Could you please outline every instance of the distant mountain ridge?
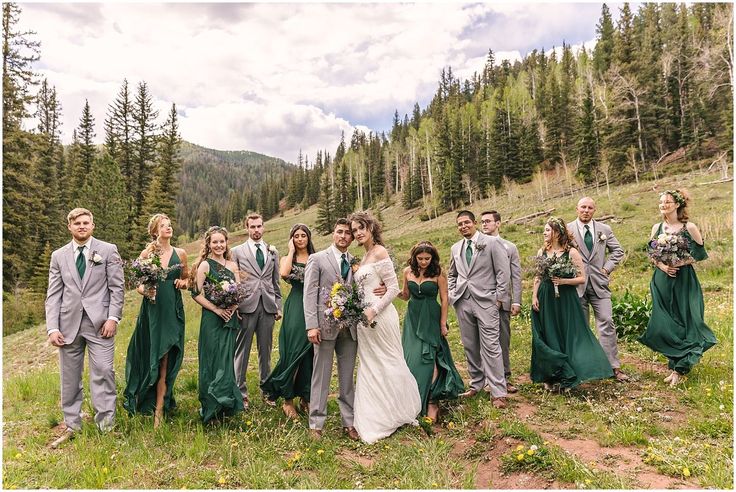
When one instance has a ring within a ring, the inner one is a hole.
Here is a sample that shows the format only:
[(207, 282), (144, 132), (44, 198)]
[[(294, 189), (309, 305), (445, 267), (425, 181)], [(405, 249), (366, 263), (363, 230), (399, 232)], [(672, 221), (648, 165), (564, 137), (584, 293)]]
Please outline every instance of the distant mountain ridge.
[(188, 142), (183, 140), (180, 147), (180, 156), (182, 164), (179, 176), (180, 191), (177, 203), (177, 217), (180, 230), (191, 235), (205, 224), (219, 223), (227, 226), (233, 220), (239, 220), (241, 214), (257, 207), (262, 185), (269, 183), (281, 183), (288, 174), (295, 170), (296, 166), (281, 159), (247, 150), (227, 151), (212, 149)]

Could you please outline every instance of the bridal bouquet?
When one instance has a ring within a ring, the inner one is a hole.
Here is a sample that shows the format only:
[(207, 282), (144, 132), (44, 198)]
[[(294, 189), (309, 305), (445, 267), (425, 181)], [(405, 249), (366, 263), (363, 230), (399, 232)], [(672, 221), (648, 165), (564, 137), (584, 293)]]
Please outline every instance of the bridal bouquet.
[(249, 292), (244, 283), (238, 283), (233, 280), (225, 280), (219, 281), (208, 272), (203, 285), (204, 295), (216, 306), (222, 309), (226, 309), (239, 304), (248, 296)]
[(169, 268), (162, 266), (160, 254), (154, 251), (148, 258), (138, 258), (132, 261), (126, 263), (126, 272), (129, 277), (129, 281), (134, 285), (145, 285), (144, 295), (151, 303), (155, 303), (156, 291), (156, 287), (159, 281), (164, 281), (170, 271), (181, 268), (180, 263)]
[(375, 322), (368, 323), (364, 311), (370, 305), (365, 300), (363, 290), (354, 282), (349, 284), (339, 281), (335, 282), (330, 290), (323, 289), (323, 295), (326, 308), (324, 311), (324, 315), (329, 324), (339, 330), (342, 330), (361, 323), (366, 326), (375, 327)]
[[(535, 274), (542, 280), (550, 280), (554, 277), (561, 278), (573, 278), (577, 275), (577, 271), (569, 256), (548, 256), (542, 255), (535, 257), (536, 267)], [(555, 297), (560, 297), (558, 285), (554, 285)]]
[(673, 234), (662, 233), (648, 243), (648, 256), (655, 262), (661, 262), (668, 266), (680, 266), (693, 259), (689, 252), (689, 240), (682, 234), (677, 233)]
[(287, 281), (292, 282), (296, 281), (304, 283), (305, 267), (301, 266), (293, 264), (292, 265), (290, 272), (286, 278)]

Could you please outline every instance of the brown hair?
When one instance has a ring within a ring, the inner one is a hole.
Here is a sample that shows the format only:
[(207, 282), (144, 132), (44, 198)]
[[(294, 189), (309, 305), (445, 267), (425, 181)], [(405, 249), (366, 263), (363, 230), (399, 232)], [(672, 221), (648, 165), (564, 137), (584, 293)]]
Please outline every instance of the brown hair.
[(689, 193), (686, 189), (682, 189), (668, 190), (662, 193), (667, 194), (671, 196), (677, 205), (677, 217), (678, 221), (686, 224), (689, 219), (689, 215), (687, 207), (689, 206), (691, 199)]
[(253, 214), (249, 214), (244, 220), (243, 223), (246, 229), (248, 228), (250, 220), (254, 220), (259, 219), (263, 220), (263, 216), (257, 213), (251, 213)]
[(352, 228), (352, 222), (356, 222), (362, 225), (366, 229), (370, 231), (373, 239), (374, 244), (385, 246), (382, 239), (382, 228), (380, 222), (372, 216), (372, 214), (368, 211), (360, 211), (351, 214), (348, 218), (351, 224), (351, 230)]
[(419, 276), (419, 266), (417, 258), (418, 254), (426, 253), (431, 255), (431, 260), (425, 271), (425, 278), (431, 278), (440, 276), (442, 269), (441, 269), (439, 253), (436, 247), (429, 241), (421, 241), (413, 247), (410, 253), (410, 257), (407, 264), (410, 268), (413, 275), (418, 278)]
[[(572, 248), (577, 248), (573, 235), (567, 227), (566, 224), (562, 218), (554, 217), (550, 217), (546, 223), (551, 228), (553, 232), (557, 232), (559, 238), (558, 241), (566, 253)], [(551, 247), (551, 242), (545, 241), (544, 249), (547, 250)]]
[(147, 228), (147, 231), (152, 240), (151, 242), (147, 244), (146, 248), (144, 249), (144, 253), (151, 254), (157, 249), (158, 245), (157, 241), (158, 237), (158, 231), (160, 224), (162, 220), (168, 220), (171, 222), (170, 218), (166, 215), (162, 213), (157, 213), (152, 216), (149, 220)]
[(481, 217), (487, 215), (492, 215), (494, 219), (495, 222), (499, 222), (501, 221), (501, 217), (500, 213), (494, 210), (490, 210), (492, 211), (485, 211), (481, 213)]
[[(312, 240), (311, 232), (307, 225), (302, 223), (298, 223), (291, 227), (289, 239), (292, 239), (297, 231), (303, 231), (306, 235), (308, 240), (306, 248), (308, 255), (314, 254), (316, 250), (315, 249)], [(296, 247), (293, 256), (293, 261), (296, 261), (297, 254)]]
[(90, 222), (94, 223), (93, 215), (88, 209), (84, 208), (75, 208), (69, 212), (67, 216), (68, 225), (72, 225), (70, 224), (79, 217), (83, 215), (88, 215), (90, 218)]
[(208, 258), (211, 253), (210, 245), (210, 241), (213, 234), (218, 233), (222, 234), (225, 238), (226, 242), (226, 248), (223, 256), (226, 260), (230, 260), (230, 250), (227, 244), (228, 236), (228, 232), (226, 228), (218, 226), (212, 226), (204, 233), (202, 248), (198, 257), (194, 264), (190, 274), (190, 286), (196, 286), (196, 276), (199, 265)]

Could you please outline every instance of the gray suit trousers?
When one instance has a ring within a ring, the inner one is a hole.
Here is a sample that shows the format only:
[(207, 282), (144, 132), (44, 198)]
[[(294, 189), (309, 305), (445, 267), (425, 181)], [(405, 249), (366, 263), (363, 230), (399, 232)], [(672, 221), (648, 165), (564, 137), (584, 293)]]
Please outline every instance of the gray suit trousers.
[(507, 379), (511, 376), (510, 355), (510, 345), (511, 331), (510, 326), (511, 316), (511, 312), (500, 308), (499, 313), (499, 325), (500, 329), (499, 334), (499, 338), (502, 354), (505, 378)]
[(492, 398), (503, 397), (507, 396), (506, 384), (502, 353), (499, 338), (499, 311), (495, 305), (484, 309), (471, 297), (459, 299), (455, 304), (456, 312), (460, 327), (461, 340), (463, 344), (467, 360), (470, 379), (470, 388), (478, 391), (482, 390), (487, 382), (490, 386)]
[(357, 343), (347, 331), (342, 331), (335, 340), (322, 340), (319, 345), (314, 345), (314, 364), (311, 384), (309, 425), (310, 429), (322, 429), (325, 423), (327, 415), (327, 404), (333, 364), (333, 354), (337, 353), (337, 368), (339, 388), (338, 405), (340, 411), (343, 428), (353, 426), (354, 411), (353, 407), (355, 394), (354, 385), (354, 372), (356, 361)]
[(612, 319), (612, 303), (611, 298), (599, 298), (592, 287), (589, 283), (585, 292), (585, 296), (579, 298), (584, 314), (586, 320), (589, 324), (589, 304), (593, 308), (598, 334), (599, 342), (605, 353), (609, 362), (613, 368), (620, 368), (620, 362), (618, 357), (617, 338), (617, 334)]
[(253, 313), (241, 314), (240, 327), (236, 335), (234, 363), (236, 382), (244, 399), (249, 395), (246, 380), (246, 376), (252, 344), (254, 334), (255, 334), (258, 354), (259, 372), (260, 379), (259, 384), (263, 383), (269, 375), (271, 370), (270, 364), (273, 341), (273, 330), (275, 322), (274, 315), (268, 313), (264, 310), (263, 301), (261, 300)]
[(90, 389), (92, 405), (95, 411), (95, 422), (100, 429), (107, 430), (113, 425), (116, 413), (116, 391), (115, 374), (113, 366), (114, 356), (114, 337), (107, 339), (100, 336), (89, 317), (84, 313), (78, 334), (72, 343), (59, 348), (61, 387), (61, 403), (64, 416), (64, 421), (68, 428), (80, 431), (82, 423), (80, 414), (83, 401), (83, 390), (82, 377), (84, 365), (85, 346), (89, 354), (90, 368), (89, 374), (90, 380)]

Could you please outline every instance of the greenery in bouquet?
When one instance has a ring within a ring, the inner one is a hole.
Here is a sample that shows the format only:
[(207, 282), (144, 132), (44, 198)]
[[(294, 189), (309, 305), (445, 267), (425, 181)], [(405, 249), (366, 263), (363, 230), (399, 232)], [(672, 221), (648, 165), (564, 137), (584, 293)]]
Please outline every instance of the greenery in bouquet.
[(208, 272), (203, 287), (205, 297), (211, 301), (216, 306), (222, 309), (226, 309), (239, 304), (247, 297), (249, 292), (244, 283), (239, 283), (228, 279), (219, 281)]
[(292, 265), (290, 272), (285, 280), (290, 283), (297, 282), (304, 283), (305, 270), (305, 266), (293, 264)]
[(683, 234), (679, 233), (672, 234), (662, 233), (648, 243), (648, 256), (656, 263), (661, 262), (668, 266), (681, 266), (693, 259), (689, 252), (689, 241)]
[[(559, 278), (573, 278), (577, 276), (577, 270), (572, 261), (569, 255), (551, 256), (540, 255), (535, 257), (535, 275), (539, 277), (542, 281), (546, 280), (550, 280), (554, 277)], [(559, 297), (559, 287), (554, 285), (555, 297)]]
[(159, 281), (165, 280), (169, 272), (181, 268), (180, 263), (169, 268), (162, 266), (160, 254), (155, 252), (146, 258), (139, 258), (125, 263), (125, 272), (128, 278), (129, 285), (137, 286), (142, 285), (145, 287), (144, 294), (151, 302), (155, 303), (156, 291), (156, 287)]
[(370, 305), (365, 300), (363, 291), (356, 282), (348, 283), (337, 281), (333, 285), (329, 290), (323, 289), (324, 302), (326, 307), (323, 314), (328, 323), (339, 330), (347, 329), (360, 323), (366, 326), (375, 327), (375, 322), (369, 323), (363, 311)]

